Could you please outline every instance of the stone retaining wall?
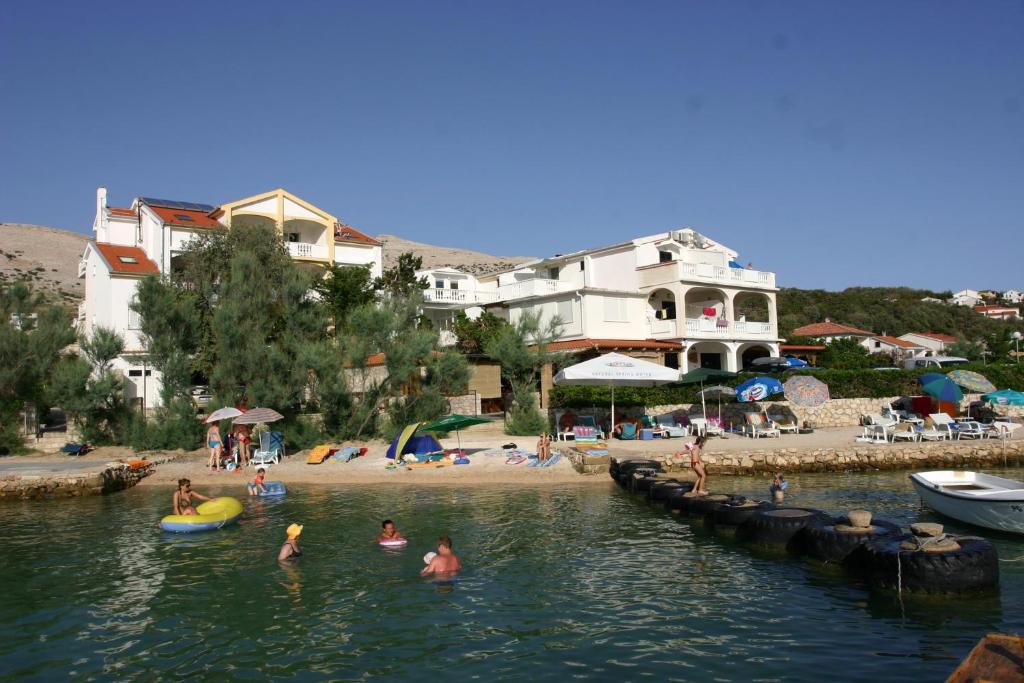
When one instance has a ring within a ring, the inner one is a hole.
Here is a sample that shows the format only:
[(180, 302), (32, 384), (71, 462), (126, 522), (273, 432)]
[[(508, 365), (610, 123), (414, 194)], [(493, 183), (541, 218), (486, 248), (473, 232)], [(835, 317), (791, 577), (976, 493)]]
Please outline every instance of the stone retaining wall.
[[(1004, 463), (1018, 464), (1024, 461), (1024, 440), (979, 440), (970, 442), (952, 441), (877, 445), (859, 444), (847, 447), (810, 449), (800, 448), (753, 449), (731, 453), (706, 453), (702, 456), (709, 475), (742, 474), (767, 474), (775, 471), (790, 472), (859, 471), (893, 469), (906, 469), (967, 468), (981, 466), (1000, 466)], [(630, 458), (652, 459), (661, 462), (668, 472), (690, 472), (689, 463), (673, 463), (668, 455), (663, 452), (630, 453)]]
[(97, 463), (97, 469), (82, 471), (59, 471), (43, 474), (8, 474), (0, 477), (0, 499), (45, 499), (107, 494), (130, 488), (154, 471), (155, 462), (147, 460), (145, 465), (133, 467), (129, 464), (120, 462)]

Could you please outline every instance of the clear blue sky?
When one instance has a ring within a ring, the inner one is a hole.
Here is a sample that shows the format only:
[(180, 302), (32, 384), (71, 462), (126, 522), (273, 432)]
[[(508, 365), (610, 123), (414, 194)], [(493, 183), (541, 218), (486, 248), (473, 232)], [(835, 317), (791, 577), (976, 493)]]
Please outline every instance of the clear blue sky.
[(0, 8), (0, 219), (89, 231), (97, 185), (108, 186), (112, 203), (125, 205), (137, 194), (218, 204), (282, 185), (365, 231), (507, 255), (551, 255), (689, 225), (741, 251), (741, 260), (778, 273), (782, 285), (835, 289), (857, 284), (900, 284), (936, 288), (1024, 286), (1024, 1), (744, 2), (208, 2), (6, 2)]

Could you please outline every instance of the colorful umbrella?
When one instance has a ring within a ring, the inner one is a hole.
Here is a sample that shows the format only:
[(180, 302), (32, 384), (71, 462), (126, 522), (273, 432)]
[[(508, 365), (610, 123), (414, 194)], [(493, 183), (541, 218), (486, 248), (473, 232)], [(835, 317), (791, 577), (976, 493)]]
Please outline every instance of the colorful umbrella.
[(1024, 405), (1024, 393), (1019, 392), (1011, 389), (1005, 389), (987, 393), (982, 396), (981, 400), (995, 405), (1006, 406), (1019, 406)]
[(277, 421), (283, 419), (283, 415), (272, 409), (257, 407), (251, 409), (234, 419), (234, 424), (247, 424), (268, 423)]
[(821, 406), (830, 399), (828, 386), (814, 377), (805, 375), (791, 377), (784, 383), (784, 388), (787, 399), (798, 406), (813, 408)]
[(784, 389), (782, 383), (775, 378), (764, 376), (759, 376), (746, 381), (736, 387), (737, 395), (737, 400), (744, 402), (759, 401), (768, 397), (771, 395), (783, 393)]
[(243, 414), (242, 410), (232, 407), (223, 407), (214, 411), (206, 418), (205, 422), (210, 423), (232, 418), (237, 417)]
[(967, 370), (958, 369), (948, 373), (947, 376), (958, 385), (974, 393), (984, 393), (996, 391), (996, 386), (979, 373)]
[(425, 431), (435, 431), (446, 432), (455, 431), (457, 435), (458, 447), (461, 454), (461, 438), (459, 432), (462, 429), (472, 425), (481, 424), (489, 422), (486, 418), (467, 416), (459, 414), (451, 414), (420, 427)]
[(947, 376), (939, 373), (926, 373), (919, 378), (924, 393), (940, 401), (946, 402), (959, 403), (963, 397), (960, 387)]

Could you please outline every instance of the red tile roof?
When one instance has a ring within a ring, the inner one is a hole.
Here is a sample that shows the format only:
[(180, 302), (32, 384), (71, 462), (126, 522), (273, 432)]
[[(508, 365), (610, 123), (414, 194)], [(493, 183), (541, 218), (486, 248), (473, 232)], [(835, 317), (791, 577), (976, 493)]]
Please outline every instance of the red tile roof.
[(602, 351), (625, 350), (653, 350), (680, 351), (683, 347), (681, 343), (653, 340), (628, 340), (606, 339), (588, 339), (559, 341), (548, 344), (547, 349), (553, 351), (574, 351), (593, 350)]
[(352, 227), (340, 222), (336, 222), (334, 226), (334, 238), (335, 242), (345, 242), (365, 244), (376, 246), (381, 246), (380, 242), (368, 236)]
[(950, 343), (956, 342), (956, 337), (947, 334), (931, 332), (924, 333), (910, 333), (915, 335), (932, 339), (939, 341)]
[(880, 335), (875, 337), (875, 338), (891, 345), (903, 348), (923, 348), (918, 345), (895, 337), (883, 335)]
[(136, 218), (136, 211), (130, 208), (108, 207), (109, 213), (113, 215)]
[(799, 336), (812, 337), (850, 335), (855, 336), (875, 336), (874, 333), (849, 326), (835, 323), (828, 321), (827, 322), (815, 323), (804, 326), (793, 330), (792, 335)]
[(149, 208), (156, 213), (165, 224), (188, 227), (207, 228), (223, 228), (225, 227), (209, 214), (202, 211), (186, 209), (161, 207), (149, 205)]
[(826, 345), (809, 345), (787, 344), (780, 344), (780, 351), (822, 351), (826, 349)]
[(1012, 311), (1017, 313), (1018, 309), (1014, 307), (1001, 306), (997, 305), (980, 305), (972, 307), (974, 310), (982, 313), (992, 311), (1004, 311), (1009, 312)]
[(113, 273), (129, 275), (159, 274), (159, 270), (157, 266), (145, 253), (141, 248), (128, 246), (96, 242), (95, 247), (107, 264)]

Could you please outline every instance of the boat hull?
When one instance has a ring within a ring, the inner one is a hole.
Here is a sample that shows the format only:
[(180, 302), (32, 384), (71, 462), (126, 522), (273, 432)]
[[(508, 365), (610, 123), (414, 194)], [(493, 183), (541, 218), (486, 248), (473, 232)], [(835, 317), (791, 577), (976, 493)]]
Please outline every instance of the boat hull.
[(935, 512), (952, 519), (985, 528), (1011, 533), (1024, 534), (1024, 501), (974, 500), (952, 495), (942, 490), (941, 486), (928, 482), (912, 474), (911, 480), (916, 491), (924, 504)]

